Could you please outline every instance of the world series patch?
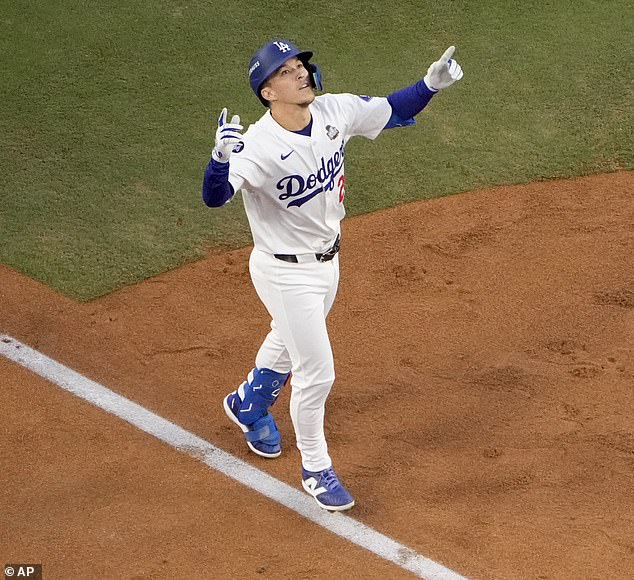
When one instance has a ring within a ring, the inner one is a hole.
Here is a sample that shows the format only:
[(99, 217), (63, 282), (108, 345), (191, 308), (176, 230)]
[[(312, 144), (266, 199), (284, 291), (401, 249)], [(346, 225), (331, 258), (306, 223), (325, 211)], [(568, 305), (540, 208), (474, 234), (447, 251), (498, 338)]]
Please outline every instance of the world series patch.
[(330, 125), (326, 125), (326, 129), (327, 135), (331, 140), (337, 139), (336, 138), (339, 134), (339, 130), (335, 127)]

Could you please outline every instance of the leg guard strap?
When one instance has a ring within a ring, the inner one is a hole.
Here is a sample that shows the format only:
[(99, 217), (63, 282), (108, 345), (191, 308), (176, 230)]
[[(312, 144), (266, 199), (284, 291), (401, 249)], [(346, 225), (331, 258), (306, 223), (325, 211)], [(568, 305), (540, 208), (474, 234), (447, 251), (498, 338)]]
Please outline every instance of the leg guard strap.
[(245, 433), (246, 440), (252, 443), (261, 442), (270, 445), (277, 445), (281, 442), (281, 437), (274, 420), (269, 413), (250, 426), (250, 430)]

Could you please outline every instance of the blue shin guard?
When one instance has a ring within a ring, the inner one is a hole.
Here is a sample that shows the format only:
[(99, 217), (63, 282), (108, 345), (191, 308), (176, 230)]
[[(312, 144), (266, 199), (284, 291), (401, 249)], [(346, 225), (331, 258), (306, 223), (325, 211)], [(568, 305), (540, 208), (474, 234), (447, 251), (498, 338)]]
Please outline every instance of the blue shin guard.
[(226, 396), (223, 404), (227, 416), (243, 430), (248, 447), (254, 452), (261, 456), (271, 458), (279, 456), (281, 452), (281, 437), (274, 420), (267, 409), (275, 402), (290, 373), (278, 373), (269, 369), (259, 369), (255, 368), (249, 373), (248, 380), (235, 391)]

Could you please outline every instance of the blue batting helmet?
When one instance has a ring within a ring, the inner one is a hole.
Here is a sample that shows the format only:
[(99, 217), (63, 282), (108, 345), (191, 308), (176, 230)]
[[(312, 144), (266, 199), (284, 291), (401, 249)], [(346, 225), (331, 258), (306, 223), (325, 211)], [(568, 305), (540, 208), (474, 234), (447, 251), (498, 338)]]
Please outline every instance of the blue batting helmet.
[(260, 91), (268, 78), (281, 66), (290, 58), (297, 57), (303, 62), (309, 73), (309, 80), (314, 89), (322, 90), (321, 76), (321, 72), (318, 65), (310, 64), (309, 61), (314, 54), (310, 51), (300, 51), (292, 42), (285, 40), (276, 40), (268, 43), (259, 49), (252, 58), (249, 64), (248, 74), (251, 87), (255, 94), (264, 105), (268, 107), (268, 102), (262, 98)]

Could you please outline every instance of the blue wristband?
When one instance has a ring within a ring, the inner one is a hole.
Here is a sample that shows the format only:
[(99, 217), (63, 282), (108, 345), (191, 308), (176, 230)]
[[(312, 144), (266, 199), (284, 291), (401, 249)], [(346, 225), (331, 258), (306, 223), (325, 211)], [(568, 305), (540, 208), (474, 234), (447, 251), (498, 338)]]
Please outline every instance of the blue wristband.
[(228, 179), (229, 175), (229, 162), (223, 163), (211, 159), (205, 171), (202, 189), (202, 197), (205, 204), (210, 207), (220, 207), (226, 203), (234, 196), (235, 192)]
[(412, 85), (394, 92), (387, 97), (388, 101), (392, 107), (393, 112), (401, 119), (411, 119), (423, 110), (436, 93), (428, 88), (423, 79)]

